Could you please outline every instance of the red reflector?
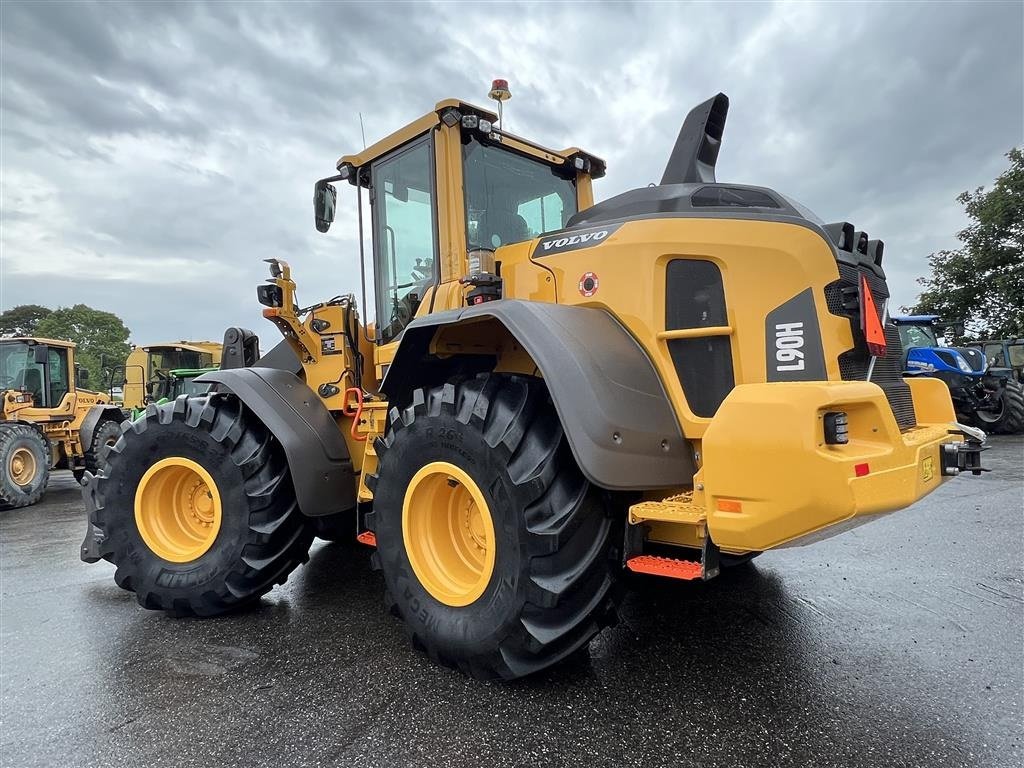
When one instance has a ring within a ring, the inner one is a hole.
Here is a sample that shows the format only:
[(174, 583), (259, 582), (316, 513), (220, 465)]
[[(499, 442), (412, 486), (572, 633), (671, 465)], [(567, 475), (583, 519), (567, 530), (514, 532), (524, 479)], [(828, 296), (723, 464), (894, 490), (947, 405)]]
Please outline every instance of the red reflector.
[(862, 477), (868, 475), (870, 471), (868, 463), (859, 463), (854, 466), (855, 474), (858, 477)]
[(867, 278), (862, 273), (860, 283), (861, 328), (864, 334), (870, 355), (877, 357), (882, 357), (886, 355), (887, 347), (884, 330)]
[(357, 535), (356, 540), (367, 546), (376, 547), (376, 540), (375, 533), (371, 531), (365, 531)]

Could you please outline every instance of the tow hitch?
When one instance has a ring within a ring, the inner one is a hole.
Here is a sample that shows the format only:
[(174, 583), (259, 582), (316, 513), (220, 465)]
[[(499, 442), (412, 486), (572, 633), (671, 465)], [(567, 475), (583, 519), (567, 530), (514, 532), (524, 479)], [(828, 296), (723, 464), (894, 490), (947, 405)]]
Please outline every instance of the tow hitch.
[(988, 448), (984, 445), (985, 435), (983, 431), (957, 423), (958, 430), (949, 430), (949, 434), (961, 435), (966, 438), (965, 442), (943, 444), (941, 458), (943, 475), (957, 475), (964, 471), (969, 471), (976, 476), (989, 470), (981, 467), (981, 453)]

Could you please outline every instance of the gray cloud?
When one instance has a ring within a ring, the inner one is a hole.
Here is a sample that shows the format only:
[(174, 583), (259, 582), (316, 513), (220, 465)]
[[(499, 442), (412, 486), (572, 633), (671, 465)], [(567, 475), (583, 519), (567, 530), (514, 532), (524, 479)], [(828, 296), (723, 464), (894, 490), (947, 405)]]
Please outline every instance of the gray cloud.
[(348, 209), (328, 238), (315, 234), (310, 219), (311, 182), (332, 172), (336, 157), (361, 148), (359, 111), (371, 143), (451, 95), (482, 103), (491, 77), (507, 76), (515, 93), (506, 116), (509, 128), (551, 146), (584, 146), (609, 161), (609, 175), (596, 186), (600, 198), (658, 179), (681, 120), (690, 106), (723, 89), (732, 106), (718, 177), (773, 186), (806, 204), (828, 220), (846, 219), (887, 241), (887, 262), (896, 304), (912, 303), (928, 252), (952, 245), (964, 221), (954, 198), (962, 190), (990, 183), (1004, 165), (1003, 153), (1024, 140), (1024, 60), (1021, 39), (1024, 11), (1019, 3), (867, 4), (488, 5), (474, 4), (4, 3), (0, 8), (3, 45), (0, 95), (3, 186), (0, 304), (84, 302), (120, 313), (139, 342), (184, 337), (217, 338), (228, 324), (248, 324), (272, 342), (275, 333), (259, 315), (252, 287), (263, 278), (263, 257), (286, 257), (294, 264), (307, 300), (359, 289), (354, 213)]

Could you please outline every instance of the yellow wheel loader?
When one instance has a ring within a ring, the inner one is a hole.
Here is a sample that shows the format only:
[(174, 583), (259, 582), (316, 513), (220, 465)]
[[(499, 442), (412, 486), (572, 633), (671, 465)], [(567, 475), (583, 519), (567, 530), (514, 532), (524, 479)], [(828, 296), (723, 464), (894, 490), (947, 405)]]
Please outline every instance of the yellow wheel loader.
[(67, 341), (21, 337), (0, 339), (0, 508), (24, 507), (36, 503), (44, 494), (51, 468), (70, 469), (79, 481), (87, 471), (97, 472), (111, 446), (119, 439), (123, 414), (104, 395), (83, 389), (78, 385), (87, 381), (88, 372), (78, 368), (74, 360), (75, 344)]
[(165, 342), (136, 347), (130, 353), (123, 366), (115, 366), (109, 373), (111, 393), (116, 385), (123, 387), (123, 407), (130, 412), (141, 410), (147, 403), (161, 399), (161, 391), (168, 385), (172, 370), (209, 368), (220, 366), (222, 344), (210, 341), (183, 341)]
[(810, 542), (907, 506), (962, 471), (981, 472), (982, 434), (956, 423), (948, 392), (938, 380), (903, 379), (898, 332), (887, 320), (883, 244), (848, 223), (824, 224), (802, 205), (771, 189), (715, 181), (714, 171), (729, 101), (720, 94), (689, 113), (660, 183), (594, 204), (591, 181), (605, 174), (605, 162), (579, 148), (553, 150), (501, 130), (497, 114), (461, 101), (444, 100), (426, 115), (356, 155), (346, 155), (314, 189), (315, 224), (322, 233), (332, 225), (341, 181), (356, 216), (362, 266), (363, 210), (370, 212), (376, 323), (364, 322), (365, 297), (341, 296), (302, 307), (289, 264), (275, 259), (257, 297), (285, 340), (261, 360), (241, 346), (247, 334), (234, 328), (236, 362), (202, 378), (213, 392), (146, 409), (84, 490), (90, 517), (82, 558), (115, 563), (117, 582), (150, 608), (205, 617), (255, 601), (305, 560), (313, 535), (352, 535), (374, 548), (391, 611), (405, 622), (417, 649), (474, 677), (511, 679), (543, 669), (581, 648), (613, 617), (624, 571), (704, 580), (767, 549)]

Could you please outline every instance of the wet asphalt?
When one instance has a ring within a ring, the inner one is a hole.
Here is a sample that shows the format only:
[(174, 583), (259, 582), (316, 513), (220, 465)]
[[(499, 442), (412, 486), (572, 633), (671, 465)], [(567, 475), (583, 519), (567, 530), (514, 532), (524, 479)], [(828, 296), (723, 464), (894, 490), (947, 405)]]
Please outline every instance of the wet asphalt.
[(249, 612), (211, 620), (173, 619), (142, 609), (113, 582), (109, 564), (85, 565), (77, 558), (86, 520), (77, 487), (68, 473), (57, 473), (43, 504), (0, 514), (0, 763), (4, 766), (564, 766), (1019, 766), (1024, 758), (1024, 581), (1024, 437), (994, 439), (985, 461), (997, 471), (980, 478), (959, 478), (913, 507), (818, 544), (767, 553), (754, 563), (703, 585), (637, 578), (622, 608), (622, 620), (577, 657), (535, 678), (504, 685), (474, 682), (433, 664), (409, 647), (399, 622), (382, 611), (382, 580), (368, 568), (368, 551), (358, 545), (315, 544), (309, 563)]

